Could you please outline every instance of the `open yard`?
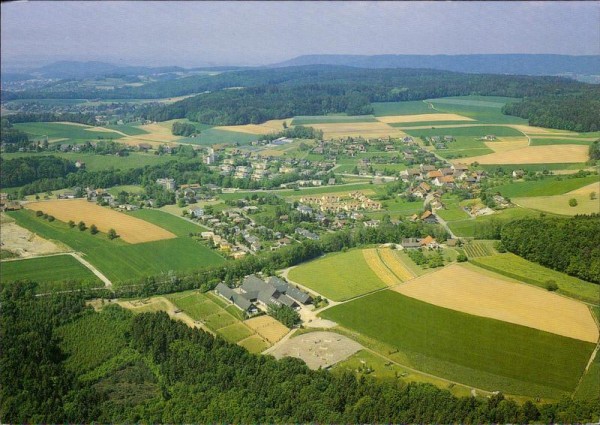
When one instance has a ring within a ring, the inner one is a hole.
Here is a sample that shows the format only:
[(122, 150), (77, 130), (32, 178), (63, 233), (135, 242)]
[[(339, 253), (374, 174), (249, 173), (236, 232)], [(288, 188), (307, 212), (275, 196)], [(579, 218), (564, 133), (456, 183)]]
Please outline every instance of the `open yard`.
[[(26, 210), (7, 213), (16, 220), (17, 224), (46, 239), (53, 241), (60, 241), (71, 249), (85, 254), (84, 258), (96, 267), (116, 285), (127, 280), (174, 271), (189, 271), (196, 270), (204, 266), (220, 263), (225, 261), (222, 257), (212, 250), (189, 237), (178, 237), (157, 241), (135, 244), (127, 244), (119, 238), (111, 241), (103, 234), (91, 235), (89, 231), (80, 231), (76, 228), (71, 229), (66, 223), (58, 220), (52, 222), (36, 217), (32, 211)], [(163, 225), (170, 231), (168, 220)], [(157, 212), (168, 217), (172, 217), (167, 213)], [(123, 214), (129, 218), (134, 218)]]
[(307, 287), (334, 301), (343, 301), (387, 286), (371, 269), (365, 260), (362, 250), (357, 249), (344, 253), (331, 254), (319, 259), (311, 261), (291, 269), (288, 275), (289, 279)]
[(101, 232), (107, 233), (109, 229), (114, 228), (123, 241), (134, 244), (159, 240), (175, 238), (174, 234), (162, 228), (143, 220), (135, 218), (123, 213), (118, 212), (106, 207), (101, 207), (94, 203), (79, 199), (72, 200), (56, 200), (28, 203), (25, 208), (35, 211), (40, 210), (64, 222), (71, 220), (75, 222), (84, 221), (88, 227), (95, 224)]
[(5, 261), (0, 264), (0, 283), (5, 283), (18, 280), (28, 280), (39, 283), (38, 292), (45, 292), (55, 290), (62, 290), (75, 288), (100, 287), (104, 285), (91, 271), (70, 255), (59, 255), (19, 260)]
[(288, 340), (274, 350), (269, 353), (277, 358), (288, 357), (296, 357), (301, 359), (306, 363), (308, 367), (314, 370), (321, 368), (327, 368), (347, 358), (363, 348), (360, 344), (342, 335), (331, 332), (311, 332), (311, 333), (299, 335)]
[(452, 264), (437, 271), (420, 277), (393, 289), (404, 295), (442, 307), (478, 316), (491, 318), (589, 342), (598, 342), (598, 328), (587, 306), (582, 303), (562, 297), (546, 290), (509, 281), (471, 266)]
[(599, 285), (584, 281), (575, 277), (544, 267), (536, 263), (531, 262), (511, 253), (504, 253), (495, 255), (479, 257), (472, 261), (476, 265), (504, 275), (525, 282), (544, 288), (546, 287), (546, 282), (550, 280), (554, 281), (559, 287), (558, 292), (564, 295), (598, 305), (600, 304), (599, 293), (600, 289)]
[(557, 398), (573, 391), (596, 344), (561, 336), (493, 319), (471, 315), (425, 303), (391, 290), (385, 290), (327, 309), (320, 315), (324, 318), (335, 321), (345, 328), (364, 335), (396, 349), (389, 354), (407, 366), (445, 378), (491, 391), (497, 390), (512, 394)]

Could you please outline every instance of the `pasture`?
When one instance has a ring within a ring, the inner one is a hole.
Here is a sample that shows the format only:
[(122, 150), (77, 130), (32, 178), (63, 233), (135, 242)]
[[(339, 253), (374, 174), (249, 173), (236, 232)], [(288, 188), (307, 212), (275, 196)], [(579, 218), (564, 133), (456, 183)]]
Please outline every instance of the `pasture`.
[(63, 290), (77, 288), (84, 288), (103, 287), (104, 285), (92, 272), (69, 254), (9, 261), (5, 261), (1, 263), (0, 283), (6, 283), (19, 280), (29, 280), (38, 283), (37, 291), (43, 293), (55, 290)]
[(35, 211), (40, 210), (49, 215), (52, 215), (63, 222), (67, 222), (71, 220), (75, 222), (84, 221), (88, 227), (95, 224), (101, 232), (107, 233), (109, 229), (113, 228), (123, 241), (133, 244), (176, 238), (174, 234), (162, 228), (143, 220), (132, 217), (126, 214), (115, 211), (107, 207), (101, 207), (94, 203), (81, 199), (75, 199), (73, 200), (55, 200), (29, 203), (24, 206), (29, 209)]
[(425, 101), (431, 105), (436, 112), (443, 113), (453, 113), (469, 117), (482, 123), (503, 124), (527, 124), (527, 120), (517, 117), (502, 114), (501, 109), (504, 104), (514, 101), (518, 101), (520, 99), (490, 96), (462, 96), (458, 97), (449, 97), (445, 98), (429, 99)]
[(411, 298), (391, 290), (377, 292), (325, 310), (320, 314), (323, 318), (335, 321), (344, 327), (392, 347), (399, 352), (390, 356), (408, 366), (438, 376), (491, 391), (499, 390), (511, 394), (557, 398), (573, 391), (594, 348), (594, 344), (488, 318), (475, 316), (440, 307)]
[(509, 281), (498, 276), (469, 265), (452, 264), (434, 272), (427, 274), (402, 285), (395, 287), (394, 290), (410, 297), (438, 306), (482, 317), (486, 317), (588, 342), (598, 342), (598, 328), (587, 306), (581, 303), (533, 286)]
[(559, 287), (558, 292), (569, 297), (581, 300), (598, 305), (600, 302), (598, 295), (600, 287), (596, 284), (590, 283), (577, 278), (542, 266), (536, 263), (531, 262), (511, 253), (505, 253), (489, 256), (480, 257), (472, 261), (472, 263), (508, 277), (532, 284), (542, 288), (546, 288), (546, 282), (550, 280), (554, 281)]
[(203, 130), (197, 137), (182, 138), (177, 141), (180, 143), (184, 143), (196, 145), (210, 146), (217, 144), (232, 144), (234, 143), (247, 144), (260, 138), (257, 135), (239, 131), (234, 131), (215, 128), (208, 128), (210, 129)]
[(531, 139), (531, 145), (534, 146), (554, 145), (565, 144), (577, 144), (589, 146), (596, 139), (592, 138), (585, 138), (566, 137), (568, 136), (558, 138), (556, 136), (552, 138), (545, 138), (535, 137)]
[(509, 126), (487, 125), (469, 125), (465, 124), (458, 127), (449, 127), (430, 129), (404, 130), (409, 134), (416, 137), (425, 136), (439, 136), (450, 135), (456, 137), (480, 138), (489, 135), (494, 135), (499, 138), (508, 137), (522, 137), (523, 133)]
[(316, 124), (335, 123), (344, 123), (367, 122), (377, 122), (378, 120), (374, 116), (370, 115), (346, 116), (348, 115), (327, 115), (325, 116), (297, 116), (293, 118), (292, 124), (295, 126), (301, 125), (304, 126)]
[[(74, 250), (85, 254), (85, 259), (96, 267), (116, 285), (127, 280), (174, 271), (190, 272), (206, 266), (225, 262), (223, 258), (212, 250), (188, 237), (179, 237), (158, 241), (136, 244), (127, 244), (119, 238), (111, 241), (101, 234), (91, 235), (88, 231), (82, 232), (75, 228), (71, 229), (66, 223), (57, 220), (50, 222), (36, 217), (32, 211), (22, 210), (7, 213), (21, 226), (47, 239), (60, 241)], [(164, 226), (169, 226), (167, 221)]]
[(455, 114), (427, 113), (429, 114), (401, 115), (381, 116), (377, 118), (378, 121), (390, 124), (417, 123), (423, 123), (443, 121), (473, 121), (473, 119)]
[[(513, 202), (524, 207), (545, 212), (562, 215), (571, 215), (600, 213), (600, 202), (598, 198), (600, 195), (600, 181), (583, 187), (561, 195), (526, 197), (521, 197), (513, 198)], [(569, 203), (572, 198), (577, 201), (577, 206), (571, 206)]]
[(539, 180), (524, 181), (507, 183), (506, 184), (494, 187), (494, 190), (509, 198), (547, 196), (563, 194), (597, 182), (599, 178), (596, 174), (591, 176), (572, 178), (549, 176)]
[(405, 102), (376, 102), (371, 104), (374, 110), (374, 114), (376, 117), (383, 116), (406, 115), (412, 115), (432, 113), (436, 112), (426, 103), (422, 101), (407, 101)]
[(530, 217), (539, 217), (539, 212), (525, 208), (515, 207), (497, 211), (494, 214), (481, 216), (474, 218), (452, 221), (448, 222), (450, 229), (458, 236), (463, 237), (490, 238), (488, 232), (492, 226), (499, 225), (508, 221), (521, 218)]
[(362, 250), (357, 249), (342, 253), (331, 254), (319, 259), (308, 262), (291, 269), (288, 274), (289, 279), (302, 285), (334, 301), (342, 301), (382, 288), (386, 286), (371, 269), (365, 260)]

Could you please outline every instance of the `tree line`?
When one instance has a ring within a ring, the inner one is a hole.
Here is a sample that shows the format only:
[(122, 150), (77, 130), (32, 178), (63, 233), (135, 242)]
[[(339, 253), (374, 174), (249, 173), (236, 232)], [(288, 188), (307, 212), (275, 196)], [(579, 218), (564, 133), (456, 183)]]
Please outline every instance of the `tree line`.
[(582, 215), (571, 218), (528, 218), (517, 220), (507, 223), (502, 227), (501, 236), (503, 246), (508, 250), (526, 259), (542, 265), (594, 283), (600, 283), (600, 214), (593, 214), (589, 216)]
[[(398, 379), (386, 382), (363, 376), (358, 378), (349, 372), (339, 373), (309, 369), (300, 359), (288, 358), (277, 360), (270, 356), (252, 355), (242, 348), (205, 332), (171, 320), (165, 312), (133, 315), (116, 306), (106, 307), (101, 313), (93, 312), (76, 293), (42, 297), (35, 297), (35, 285), (17, 283), (1, 291), (0, 329), (2, 349), (0, 353), (0, 415), (5, 422), (70, 423), (102, 422), (107, 423), (139, 422), (158, 423), (298, 423), (302, 422), (343, 423), (467, 423), (594, 422), (600, 414), (597, 402), (565, 399), (557, 403), (537, 405), (530, 401), (520, 404), (499, 394), (486, 399), (473, 397), (455, 397), (451, 393), (428, 384), (406, 383)], [(62, 349), (61, 335), (70, 327), (80, 328), (79, 323), (110, 331), (114, 349), (108, 355), (107, 365), (87, 372), (78, 362), (68, 364), (72, 355)]]

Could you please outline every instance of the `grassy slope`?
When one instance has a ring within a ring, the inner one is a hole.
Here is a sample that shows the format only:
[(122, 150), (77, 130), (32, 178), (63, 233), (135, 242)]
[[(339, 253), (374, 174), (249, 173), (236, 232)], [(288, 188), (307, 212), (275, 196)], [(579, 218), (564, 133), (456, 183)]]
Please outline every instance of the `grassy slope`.
[(592, 344), (495, 320), (474, 316), (442, 308), (407, 297), (387, 289), (327, 310), (322, 313), (322, 317), (335, 321), (343, 326), (407, 352), (414, 365), (421, 370), (460, 382), (491, 390), (502, 390), (511, 394), (538, 395), (537, 392), (556, 395), (561, 392), (572, 392), (594, 347)]
[(102, 282), (88, 269), (70, 255), (61, 255), (59, 256), (36, 258), (5, 262), (1, 264), (0, 282), (4, 283), (17, 280), (30, 280), (39, 283), (38, 291), (43, 292), (49, 291), (55, 289), (65, 289), (73, 287), (65, 281), (75, 280), (79, 281), (77, 287), (98, 287), (103, 286)]
[(545, 282), (549, 280), (554, 280), (559, 287), (559, 293), (578, 299), (597, 304), (600, 304), (600, 286), (542, 266), (538, 264), (531, 262), (511, 253), (504, 253), (491, 256), (480, 257), (476, 259), (477, 264), (481, 264), (501, 274), (505, 274), (509, 273), (513, 277), (520, 278), (534, 285), (545, 288)]
[[(51, 223), (35, 217), (34, 212), (25, 210), (8, 213), (11, 217), (15, 218), (18, 224), (47, 239), (58, 240), (66, 244), (75, 250), (86, 254), (85, 258), (115, 283), (144, 276), (158, 274), (172, 270), (179, 271), (191, 271), (209, 265), (224, 262), (223, 258), (208, 248), (189, 238), (185, 237), (138, 244), (127, 244), (118, 240), (109, 241), (103, 233), (93, 236), (87, 232), (81, 232), (75, 229), (70, 229), (67, 224), (57, 220)], [(168, 221), (161, 226), (169, 230)]]
[(342, 301), (386, 286), (369, 267), (364, 258), (361, 250), (353, 250), (346, 253), (334, 254), (301, 265), (291, 270), (288, 275), (290, 279), (315, 291), (335, 301)]
[(511, 198), (520, 197), (543, 196), (547, 196), (563, 194), (598, 181), (598, 176), (594, 175), (580, 178), (561, 178), (557, 181), (557, 177), (548, 177), (542, 180), (510, 183), (494, 187), (494, 191), (500, 192), (504, 196)]

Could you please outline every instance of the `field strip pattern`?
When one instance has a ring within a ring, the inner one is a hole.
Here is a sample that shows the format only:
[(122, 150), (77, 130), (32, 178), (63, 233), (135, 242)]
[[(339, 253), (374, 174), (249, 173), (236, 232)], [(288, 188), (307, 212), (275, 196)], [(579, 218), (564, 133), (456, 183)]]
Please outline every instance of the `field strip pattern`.
[(584, 304), (532, 286), (512, 282), (479, 272), (475, 268), (453, 264), (435, 272), (422, 276), (392, 289), (402, 294), (438, 306), (478, 316), (491, 318), (532, 328), (584, 341), (596, 343), (599, 335), (597, 325), (588, 308)]
[(377, 249), (374, 248), (370, 249), (366, 249), (362, 251), (365, 260), (372, 271), (376, 274), (378, 278), (388, 286), (394, 286), (402, 282), (391, 272), (391, 271), (385, 264), (380, 257)]
[(141, 219), (100, 206), (86, 200), (78, 199), (73, 200), (58, 200), (35, 202), (25, 204), (26, 208), (34, 211), (39, 210), (53, 216), (60, 221), (67, 222), (71, 220), (77, 223), (82, 220), (88, 227), (94, 224), (102, 232), (107, 233), (109, 229), (114, 228), (121, 238), (126, 242), (134, 244), (175, 238), (176, 235), (158, 226)]
[(378, 252), (382, 261), (391, 271), (395, 276), (403, 282), (413, 279), (415, 276), (404, 264), (395, 252), (390, 249), (379, 249)]

